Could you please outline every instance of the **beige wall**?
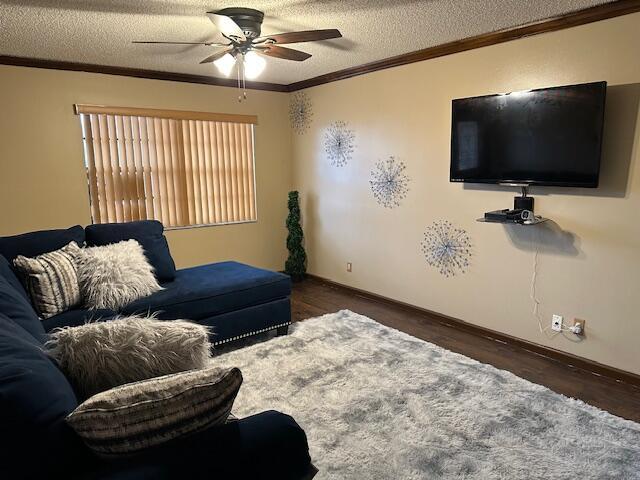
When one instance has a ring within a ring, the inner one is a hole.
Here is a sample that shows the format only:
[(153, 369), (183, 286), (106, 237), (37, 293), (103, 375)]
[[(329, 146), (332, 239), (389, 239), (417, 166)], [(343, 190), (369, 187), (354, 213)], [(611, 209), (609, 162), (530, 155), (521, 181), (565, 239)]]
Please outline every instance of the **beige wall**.
[[(640, 122), (638, 114), (640, 95), (640, 13), (611, 20), (395, 68), (308, 89), (313, 105), (313, 122), (306, 134), (294, 136), (294, 186), (301, 191), (309, 271), (321, 276), (636, 373), (640, 373), (640, 213)], [(554, 220), (536, 228), (476, 223), (485, 211), (510, 207), (515, 189), (454, 184), (448, 182), (451, 99), (532, 88), (601, 80), (609, 81), (601, 187), (597, 190), (534, 188), (537, 212)], [(447, 279), (427, 265), (419, 250), (425, 227), (436, 219), (446, 219), (467, 230), (473, 241), (473, 259), (468, 273)], [(409, 194), (400, 207), (391, 211), (375, 203), (368, 184), (374, 162), (393, 154), (406, 163), (411, 182)], [(581, 342), (569, 335), (550, 337), (540, 332), (532, 311), (530, 292), (535, 243), (539, 245), (537, 292), (545, 327), (553, 313), (586, 319), (587, 335)], [(334, 120), (348, 121), (358, 137), (354, 159), (343, 168), (331, 167), (323, 154), (322, 141), (323, 130)], [(353, 262), (353, 273), (346, 273), (346, 262)]]
[(0, 206), (0, 235), (9, 235), (37, 229), (57, 228), (90, 223), (90, 215), (87, 184), (83, 165), (80, 123), (72, 108), (74, 103), (86, 103), (251, 114), (257, 114), (260, 122), (256, 129), (256, 172), (258, 215), (258, 223), (175, 230), (167, 234), (176, 263), (181, 267), (228, 259), (234, 259), (273, 269), (282, 269), (286, 253), (285, 238), (286, 194), (291, 184), (290, 133), (287, 126), (288, 96), (282, 93), (250, 91), (247, 102), (239, 105), (236, 91), (230, 88), (72, 72), (0, 66)]

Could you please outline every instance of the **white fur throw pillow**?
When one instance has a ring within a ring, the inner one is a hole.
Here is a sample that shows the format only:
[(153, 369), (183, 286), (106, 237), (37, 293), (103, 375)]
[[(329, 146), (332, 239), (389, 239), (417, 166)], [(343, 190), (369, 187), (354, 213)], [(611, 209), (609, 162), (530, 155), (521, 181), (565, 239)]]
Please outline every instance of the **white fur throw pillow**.
[(204, 368), (211, 358), (211, 347), (208, 327), (182, 320), (159, 320), (152, 318), (130, 317), (123, 317), (115, 319), (73, 327), (65, 327), (53, 330), (45, 347), (48, 354), (55, 359), (79, 395), (84, 398), (123, 384), (188, 370)]
[(103, 308), (117, 310), (138, 299), (163, 289), (156, 280), (153, 270), (144, 253), (142, 246), (136, 240), (127, 240), (113, 244), (82, 249), (76, 258), (77, 275), (85, 305), (90, 308)]

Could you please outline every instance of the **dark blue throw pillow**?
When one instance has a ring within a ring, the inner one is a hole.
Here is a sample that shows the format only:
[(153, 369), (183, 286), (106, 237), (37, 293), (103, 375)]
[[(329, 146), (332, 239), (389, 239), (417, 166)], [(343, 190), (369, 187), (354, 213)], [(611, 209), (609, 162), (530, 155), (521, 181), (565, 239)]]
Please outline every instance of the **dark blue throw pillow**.
[(149, 262), (154, 267), (156, 278), (161, 282), (171, 281), (175, 279), (176, 271), (175, 264), (171, 256), (166, 238), (163, 234), (164, 228), (161, 222), (154, 220), (145, 220), (122, 223), (96, 224), (87, 226), (85, 230), (87, 246), (101, 246), (131, 239), (138, 241), (143, 248)]
[(40, 345), (24, 330), (0, 312), (0, 426), (0, 462), (3, 478), (56, 478), (54, 471), (67, 462), (79, 463), (87, 451), (65, 421), (65, 417), (77, 407), (77, 400), (69, 382), (55, 364), (42, 350)]
[(43, 342), (46, 336), (42, 323), (30, 302), (26, 299), (3, 276), (0, 276), (0, 313), (12, 320), (35, 338), (39, 342)]
[(12, 267), (8, 261), (4, 256), (0, 255), (0, 277), (2, 277), (13, 287), (28, 301), (30, 301), (29, 297), (24, 287), (16, 275)]
[(31, 232), (7, 237), (0, 237), (0, 255), (4, 256), (12, 267), (14, 259), (19, 255), (29, 257), (34, 257), (38, 255), (60, 249), (72, 241), (75, 241), (79, 246), (83, 246), (85, 237), (84, 230), (80, 225), (76, 225), (67, 229), (47, 230)]

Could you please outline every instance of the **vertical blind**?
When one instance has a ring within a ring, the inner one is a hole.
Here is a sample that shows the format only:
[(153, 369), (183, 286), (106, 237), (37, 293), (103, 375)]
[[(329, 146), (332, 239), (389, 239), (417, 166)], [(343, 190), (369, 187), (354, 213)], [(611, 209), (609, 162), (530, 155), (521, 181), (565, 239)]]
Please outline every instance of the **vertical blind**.
[(93, 223), (121, 222), (145, 219), (157, 219), (167, 227), (176, 227), (256, 221), (256, 211), (253, 128), (258, 119), (250, 116), (91, 106), (76, 105), (76, 110), (81, 119)]

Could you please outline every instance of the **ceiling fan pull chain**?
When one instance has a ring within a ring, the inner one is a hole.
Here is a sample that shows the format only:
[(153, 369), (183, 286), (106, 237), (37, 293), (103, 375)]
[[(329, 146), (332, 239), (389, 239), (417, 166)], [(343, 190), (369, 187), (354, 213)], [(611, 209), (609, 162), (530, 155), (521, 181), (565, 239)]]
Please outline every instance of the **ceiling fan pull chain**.
[(246, 84), (245, 65), (245, 57), (243, 53), (242, 60), (242, 69), (243, 69), (242, 73), (243, 93), (243, 97), (246, 101), (247, 96), (246, 89)]
[(237, 71), (237, 75), (238, 95), (238, 101), (242, 103), (241, 88), (241, 71), (240, 73), (241, 66), (241, 62), (236, 61)]

